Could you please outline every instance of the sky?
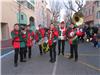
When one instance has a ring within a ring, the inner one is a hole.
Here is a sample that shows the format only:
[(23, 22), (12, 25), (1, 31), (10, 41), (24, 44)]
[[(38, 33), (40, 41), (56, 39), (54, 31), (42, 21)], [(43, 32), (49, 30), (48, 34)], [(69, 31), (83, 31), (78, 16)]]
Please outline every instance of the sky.
[[(69, 1), (67, 0), (55, 0), (54, 1), (58, 1), (61, 3), (62, 7), (61, 11), (60, 12), (60, 18), (61, 16), (60, 21), (62, 21), (64, 17), (64, 15), (67, 13), (65, 12), (66, 8), (64, 6), (63, 1), (65, 2), (66, 2), (66, 4), (68, 3), (66, 1)], [(73, 5), (75, 8), (76, 9), (77, 9), (77, 5), (75, 4), (75, 0), (72, 0), (73, 4)], [(49, 0), (47, 0), (46, 0), (48, 4), (48, 6), (46, 7), (50, 8), (50, 4), (49, 1)], [(85, 5), (85, 1), (87, 0), (84, 0), (84, 3)], [(52, 1), (54, 0), (51, 0), (50, 1)]]

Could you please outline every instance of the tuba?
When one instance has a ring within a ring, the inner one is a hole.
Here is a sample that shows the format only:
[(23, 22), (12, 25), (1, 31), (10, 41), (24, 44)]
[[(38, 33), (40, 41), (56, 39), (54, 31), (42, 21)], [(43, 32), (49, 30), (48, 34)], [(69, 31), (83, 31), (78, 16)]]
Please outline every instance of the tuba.
[[(83, 19), (84, 16), (83, 16), (82, 12), (79, 11), (79, 12), (74, 13), (73, 18), (72, 16), (71, 21), (74, 25), (75, 23), (74, 27), (76, 28), (82, 25), (83, 25), (84, 20)], [(70, 38), (74, 37), (73, 38), (72, 40), (73, 40), (77, 38), (75, 35), (75, 32), (74, 31), (72, 32), (67, 36)], [(69, 34), (70, 29), (68, 32)]]
[(77, 12), (75, 13), (74, 14), (72, 20), (73, 23), (77, 26), (79, 26), (83, 24), (84, 20), (83, 21), (83, 16), (82, 12)]

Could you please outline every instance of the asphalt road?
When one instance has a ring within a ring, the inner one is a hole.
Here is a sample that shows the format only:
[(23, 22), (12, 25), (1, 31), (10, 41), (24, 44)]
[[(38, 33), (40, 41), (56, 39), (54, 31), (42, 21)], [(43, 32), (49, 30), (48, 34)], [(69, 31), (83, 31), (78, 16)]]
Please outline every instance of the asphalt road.
[(13, 59), (14, 53), (12, 52), (8, 54), (7, 55), (5, 51), (6, 56), (5, 54), (1, 59), (1, 74), (4, 75), (100, 75), (100, 49), (96, 48), (93, 47), (92, 44), (88, 43), (80, 43), (79, 46), (79, 51), (78, 49), (79, 55), (79, 60), (76, 62), (75, 63), (73, 59), (69, 60), (68, 58), (69, 52), (69, 46), (66, 42), (65, 54), (64, 56), (60, 55), (59, 57), (57, 54), (57, 61), (54, 63), (50, 63), (49, 60), (49, 53), (47, 53), (42, 56), (39, 55), (39, 51), (37, 45), (34, 45), (33, 49), (32, 47), (32, 57), (31, 59), (27, 59), (27, 62), (23, 63), (20, 62), (19, 61), (17, 69), (16, 67), (14, 67)]

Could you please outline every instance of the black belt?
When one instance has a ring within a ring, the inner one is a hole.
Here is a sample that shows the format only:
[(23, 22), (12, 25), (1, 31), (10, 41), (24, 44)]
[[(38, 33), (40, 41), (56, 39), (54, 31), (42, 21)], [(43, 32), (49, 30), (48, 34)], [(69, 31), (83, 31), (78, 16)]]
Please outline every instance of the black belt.
[(26, 42), (24, 41), (13, 41), (16, 42)]
[(13, 41), (16, 42), (21, 42), (19, 41)]

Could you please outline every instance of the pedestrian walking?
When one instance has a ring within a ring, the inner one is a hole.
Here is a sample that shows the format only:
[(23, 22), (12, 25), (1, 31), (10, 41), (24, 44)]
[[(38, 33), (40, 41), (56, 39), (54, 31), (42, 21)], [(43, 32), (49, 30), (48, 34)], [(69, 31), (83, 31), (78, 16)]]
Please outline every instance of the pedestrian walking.
[(100, 47), (100, 29), (99, 27), (98, 32), (96, 38), (97, 36), (98, 45), (97, 43), (99, 49)]

